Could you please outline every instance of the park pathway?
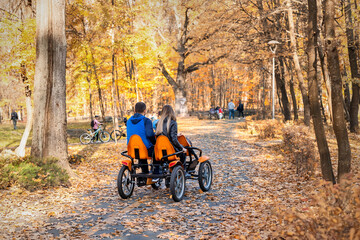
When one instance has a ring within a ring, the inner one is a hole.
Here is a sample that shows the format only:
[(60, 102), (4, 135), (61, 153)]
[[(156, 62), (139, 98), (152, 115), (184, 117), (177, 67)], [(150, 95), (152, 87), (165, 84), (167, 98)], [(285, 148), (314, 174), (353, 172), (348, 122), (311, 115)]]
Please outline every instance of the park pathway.
[(119, 197), (116, 186), (117, 170), (110, 173), (113, 181), (89, 192), (78, 196), (78, 200), (72, 212), (52, 218), (44, 225), (36, 229), (27, 230), (25, 234), (29, 237), (43, 236), (44, 238), (87, 239), (126, 239), (130, 240), (147, 239), (216, 239), (231, 235), (234, 227), (231, 223), (231, 219), (239, 219), (240, 212), (244, 212), (244, 198), (248, 193), (241, 186), (252, 184), (252, 178), (249, 174), (252, 168), (250, 158), (257, 154), (257, 149), (238, 138), (237, 127), (238, 122), (226, 120), (220, 121), (183, 120), (179, 121), (180, 131), (192, 141), (194, 146), (201, 148), (204, 154), (210, 157), (214, 173), (212, 189), (205, 193), (201, 191), (197, 181), (187, 179), (185, 198), (177, 204), (170, 197), (169, 189), (163, 188), (155, 191), (148, 186), (144, 187), (135, 187), (134, 193), (130, 199), (124, 200)]

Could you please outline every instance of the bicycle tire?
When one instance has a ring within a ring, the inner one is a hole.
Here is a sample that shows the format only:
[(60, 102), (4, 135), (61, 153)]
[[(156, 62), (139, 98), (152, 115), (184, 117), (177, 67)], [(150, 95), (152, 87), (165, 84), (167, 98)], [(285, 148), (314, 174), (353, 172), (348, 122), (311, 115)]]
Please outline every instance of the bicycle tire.
[(86, 133), (83, 133), (79, 138), (81, 143), (85, 145), (89, 144), (91, 142), (92, 136), (91, 138), (90, 134)]
[(116, 134), (116, 139), (119, 140), (120, 140), (123, 135), (123, 132), (119, 130), (113, 130), (110, 135), (112, 140), (116, 141), (115, 140), (115, 136)]
[(102, 131), (100, 132), (99, 133), (99, 137), (101, 141), (101, 142), (105, 143), (110, 141), (111, 137), (110, 138), (110, 133), (106, 131)]

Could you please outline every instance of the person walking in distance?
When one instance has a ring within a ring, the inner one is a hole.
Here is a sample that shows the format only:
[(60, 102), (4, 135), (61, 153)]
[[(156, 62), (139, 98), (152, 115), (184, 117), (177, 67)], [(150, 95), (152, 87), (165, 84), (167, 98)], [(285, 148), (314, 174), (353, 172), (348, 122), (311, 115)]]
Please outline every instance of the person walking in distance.
[(231, 116), (234, 120), (235, 109), (235, 105), (232, 101), (231, 99), (230, 102), (228, 104), (229, 115), (229, 119), (231, 119)]
[(11, 119), (13, 122), (14, 130), (17, 129), (18, 114), (17, 113), (14, 109), (13, 112), (11, 114)]
[(239, 111), (239, 119), (241, 114), (242, 118), (244, 118), (244, 106), (242, 102), (241, 101), (240, 99), (239, 104), (237, 108), (238, 113)]

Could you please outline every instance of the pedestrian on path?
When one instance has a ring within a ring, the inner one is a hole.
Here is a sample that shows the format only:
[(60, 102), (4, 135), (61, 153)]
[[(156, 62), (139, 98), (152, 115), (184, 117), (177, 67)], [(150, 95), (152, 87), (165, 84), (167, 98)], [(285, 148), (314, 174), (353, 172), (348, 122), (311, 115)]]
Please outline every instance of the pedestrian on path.
[(242, 104), (240, 99), (239, 104), (237, 108), (238, 113), (239, 111), (239, 119), (241, 114), (243, 119), (244, 117), (244, 107), (243, 102)]
[(11, 119), (13, 122), (14, 130), (18, 129), (17, 128), (18, 115), (16, 111), (14, 109), (13, 112), (11, 114)]
[(232, 116), (233, 120), (235, 116), (234, 117), (235, 113), (235, 105), (232, 101), (231, 99), (229, 103), (228, 104), (229, 114), (229, 118), (230, 120)]

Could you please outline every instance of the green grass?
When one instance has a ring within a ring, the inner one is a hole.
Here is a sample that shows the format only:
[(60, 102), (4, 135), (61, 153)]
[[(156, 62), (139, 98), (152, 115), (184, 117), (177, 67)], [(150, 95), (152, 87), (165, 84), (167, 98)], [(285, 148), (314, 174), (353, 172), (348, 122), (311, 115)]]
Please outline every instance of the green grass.
[[(17, 147), (20, 143), (23, 133), (25, 129), (25, 123), (20, 122), (19, 121), (17, 125), (18, 129), (14, 130), (12, 124), (8, 123), (4, 123), (0, 124), (0, 151), (5, 148), (13, 148)], [(87, 121), (81, 121), (77, 122), (69, 122), (68, 125), (68, 130), (72, 129), (73, 130), (78, 129), (86, 131), (86, 130), (91, 128), (89, 122)], [(79, 136), (69, 136), (68, 139), (68, 143), (79, 143)], [(27, 146), (31, 146), (32, 133), (33, 132), (31, 132), (27, 142)], [(110, 124), (108, 124), (108, 126), (107, 131), (110, 126)]]
[[(25, 123), (18, 123), (17, 126), (18, 127), (15, 131), (13, 128), (13, 125), (9, 123), (1, 124), (0, 125), (0, 149), (17, 147), (20, 143), (23, 133), (25, 129)], [(27, 145), (31, 145), (31, 139), (32, 135), (31, 132), (28, 140)]]

